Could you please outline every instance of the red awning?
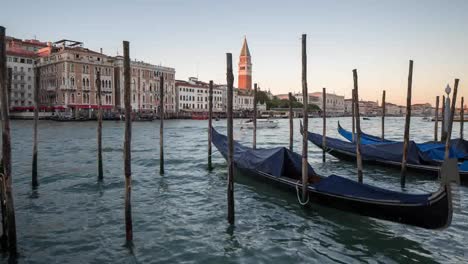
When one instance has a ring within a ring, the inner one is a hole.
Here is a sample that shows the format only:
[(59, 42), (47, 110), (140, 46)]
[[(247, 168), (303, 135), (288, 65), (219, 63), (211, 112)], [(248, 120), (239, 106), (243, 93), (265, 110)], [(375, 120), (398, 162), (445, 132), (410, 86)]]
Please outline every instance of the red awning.
[[(72, 108), (83, 109), (98, 109), (98, 106), (96, 105), (87, 105), (81, 104), (78, 104), (74, 105), (70, 105), (68, 106)], [(104, 109), (111, 109), (114, 107), (111, 105), (102, 105), (101, 108)]]
[(34, 110), (34, 106), (14, 106), (16, 107), (12, 107), (11, 110), (14, 111), (23, 111)]

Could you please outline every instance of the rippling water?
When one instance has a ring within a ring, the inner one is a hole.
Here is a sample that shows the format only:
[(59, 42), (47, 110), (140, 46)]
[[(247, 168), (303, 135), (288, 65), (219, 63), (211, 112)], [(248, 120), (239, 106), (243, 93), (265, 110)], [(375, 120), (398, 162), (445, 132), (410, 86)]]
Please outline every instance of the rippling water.
[[(347, 213), (315, 205), (306, 210), (299, 206), (295, 196), (242, 177), (235, 184), (236, 223), (234, 228), (229, 227), (226, 220), (226, 163), (219, 153), (213, 155), (214, 170), (207, 173), (207, 121), (173, 120), (165, 122), (165, 141), (166, 175), (159, 176), (159, 122), (133, 123), (132, 155), (134, 247), (132, 252), (125, 246), (124, 211), (123, 140), (124, 122), (105, 122), (103, 130), (104, 183), (97, 183), (96, 140), (96, 122), (64, 123), (39, 121), (39, 190), (32, 192), (31, 186), (32, 121), (12, 121), (13, 159), (13, 176), (20, 263), (173, 263), (182, 262), (213, 263), (248, 263), (337, 262), (341, 263), (364, 262), (380, 263), (431, 262), (458, 263), (467, 261), (468, 225), (468, 187), (460, 187), (461, 210), (455, 213), (451, 227), (442, 231), (431, 231)], [(334, 173), (356, 179), (354, 164), (340, 161), (330, 156), (324, 164), (321, 160), (321, 150), (309, 144), (309, 161), (316, 170), (323, 174)], [(364, 166), (364, 182), (399, 191), (399, 171), (375, 166)], [(288, 120), (280, 120), (280, 129), (258, 130), (258, 147), (288, 146)], [(410, 137), (419, 142), (433, 139), (433, 123), (413, 117)], [(406, 192), (426, 192), (435, 190), (438, 186), (433, 180), (420, 175), (409, 175)], [(402, 139), (404, 118), (386, 118), (386, 137), (390, 139)], [(350, 128), (350, 118), (330, 118), (327, 123), (327, 134), (337, 137), (337, 119), (346, 128)], [(380, 135), (380, 118), (361, 122), (364, 132)], [(235, 139), (250, 145), (253, 131), (244, 131), (236, 127), (234, 133)], [(322, 133), (321, 119), (310, 119), (309, 130)], [(301, 150), (299, 122), (295, 120), (295, 151)], [(225, 134), (227, 121), (222, 120), (213, 124)], [(454, 134), (459, 132), (458, 124), (454, 124)]]

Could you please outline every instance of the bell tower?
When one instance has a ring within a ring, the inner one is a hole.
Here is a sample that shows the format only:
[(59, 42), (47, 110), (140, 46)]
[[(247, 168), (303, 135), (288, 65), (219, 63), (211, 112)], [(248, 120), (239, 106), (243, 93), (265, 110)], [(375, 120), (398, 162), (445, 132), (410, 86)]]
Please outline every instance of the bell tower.
[(252, 88), (252, 68), (251, 57), (249, 49), (247, 43), (246, 37), (244, 37), (244, 40), (242, 48), (240, 54), (239, 58), (238, 71), (238, 88), (241, 90), (251, 90)]

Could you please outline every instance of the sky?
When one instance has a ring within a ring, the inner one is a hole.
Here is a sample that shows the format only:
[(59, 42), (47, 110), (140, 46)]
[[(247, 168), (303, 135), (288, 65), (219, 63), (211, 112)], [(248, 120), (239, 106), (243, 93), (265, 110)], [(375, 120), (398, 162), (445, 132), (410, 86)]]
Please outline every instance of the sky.
[[(402, 1), (398, 0), (335, 0), (323, 1), (303, 0), (276, 1), (168, 0), (152, 0), (114, 1), (101, 0), (59, 1), (45, 0), (37, 1), (12, 0), (3, 2), (0, 24), (6, 27), (7, 35), (25, 39), (37, 38), (42, 41), (55, 41), (65, 38), (84, 42), (85, 47), (111, 55), (122, 54), (122, 40), (129, 40), (131, 58), (175, 68), (177, 80), (195, 76), (204, 81), (212, 80), (216, 83), (226, 83), (226, 53), (232, 53), (236, 72), (243, 38), (247, 37), (253, 65), (253, 82), (258, 83), (263, 90), (268, 89), (274, 94), (301, 91), (301, 34), (307, 34), (308, 86), (310, 92), (321, 91), (324, 86), (328, 92), (350, 97), (353, 84), (352, 70), (357, 68), (359, 79), (359, 97), (366, 100), (381, 101), (382, 91), (386, 89), (386, 101), (404, 105), (406, 98), (409, 59), (414, 61), (412, 103), (435, 103), (436, 95), (442, 95), (447, 84), (453, 87), (455, 77), (460, 79), (459, 95), (468, 97), (468, 1), (462, 0), (441, 1), (425, 0)], [(238, 76), (235, 71), (235, 84)]]

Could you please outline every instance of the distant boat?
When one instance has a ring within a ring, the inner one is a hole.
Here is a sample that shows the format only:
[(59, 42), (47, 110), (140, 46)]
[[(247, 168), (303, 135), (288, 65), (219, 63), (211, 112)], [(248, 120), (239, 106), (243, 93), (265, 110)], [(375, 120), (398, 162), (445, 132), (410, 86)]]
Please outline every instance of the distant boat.
[(363, 117), (363, 120), (369, 120), (371, 119), (367, 117)]
[[(272, 120), (266, 119), (268, 120), (257, 120), (257, 126), (255, 126), (259, 129), (266, 128), (276, 128), (278, 125), (278, 121)], [(253, 120), (249, 119), (251, 120), (249, 120), (242, 122), (241, 123), (241, 129), (253, 129), (254, 127)]]

